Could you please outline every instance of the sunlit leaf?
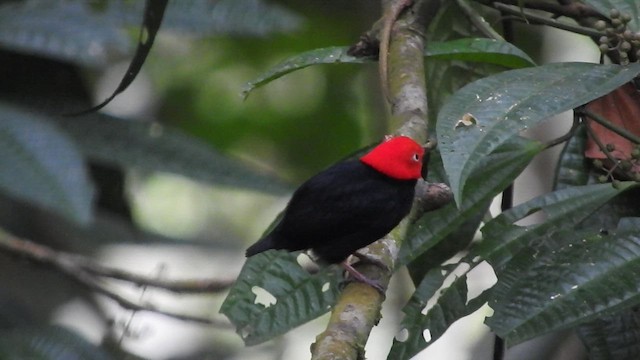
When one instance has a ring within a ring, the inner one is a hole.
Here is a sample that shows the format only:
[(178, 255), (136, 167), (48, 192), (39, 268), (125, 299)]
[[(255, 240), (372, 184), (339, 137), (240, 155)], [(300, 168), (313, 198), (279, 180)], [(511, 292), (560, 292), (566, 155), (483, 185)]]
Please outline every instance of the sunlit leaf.
[[(492, 151), (521, 131), (534, 126), (551, 116), (563, 111), (571, 109), (603, 95), (632, 79), (640, 70), (640, 63), (634, 63), (627, 67), (584, 63), (555, 63), (537, 67), (508, 71), (476, 81), (464, 87), (451, 97), (438, 116), (437, 129), (438, 143), (443, 155), (443, 162), (457, 203), (461, 204), (464, 186), (472, 173)], [(475, 119), (474, 125), (464, 126), (459, 122), (464, 117)]]
[(61, 117), (56, 119), (57, 123), (72, 136), (86, 156), (101, 161), (126, 167), (134, 167), (150, 170), (177, 173), (200, 181), (282, 194), (291, 190), (275, 177), (257, 171), (239, 161), (225, 157), (203, 142), (184, 134), (177, 130), (159, 124), (124, 120), (97, 113), (77, 117)]
[[(322, 269), (319, 273), (311, 275), (296, 262), (297, 253), (271, 250), (251, 257), (247, 260), (236, 282), (222, 305), (220, 312), (226, 315), (236, 327), (238, 333), (248, 346), (260, 343), (282, 334), (327, 312), (335, 302), (338, 294), (338, 273), (329, 267)], [(257, 299), (258, 294), (267, 297), (267, 301)]]
[[(569, 230), (557, 233), (548, 241), (562, 246), (547, 246), (538, 248), (539, 252), (533, 255), (537, 261), (524, 272), (517, 266), (503, 275), (510, 282), (491, 305), (495, 312), (493, 316), (487, 320), (487, 324), (511, 345), (551, 331), (567, 328), (603, 315), (609, 314), (640, 303), (640, 296), (637, 275), (640, 271), (640, 218), (628, 218), (621, 221), (617, 230), (606, 234)], [(499, 287), (502, 280), (499, 274)]]
[(22, 111), (0, 103), (0, 152), (2, 156), (0, 163), (0, 189), (11, 197), (25, 201), (55, 212), (81, 224), (87, 224), (92, 217), (93, 186), (88, 178), (84, 160), (73, 143), (64, 133), (44, 119), (34, 114)]

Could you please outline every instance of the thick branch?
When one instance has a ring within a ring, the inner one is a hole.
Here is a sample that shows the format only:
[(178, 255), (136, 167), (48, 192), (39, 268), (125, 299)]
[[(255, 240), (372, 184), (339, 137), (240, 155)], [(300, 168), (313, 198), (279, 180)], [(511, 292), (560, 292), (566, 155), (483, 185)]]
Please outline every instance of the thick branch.
[(19, 256), (38, 263), (50, 266), (90, 289), (115, 301), (123, 308), (134, 311), (148, 311), (182, 320), (202, 323), (210, 325), (229, 327), (228, 323), (221, 320), (204, 318), (161, 310), (150, 304), (140, 304), (123, 297), (107, 286), (106, 279), (115, 279), (128, 282), (138, 286), (161, 288), (172, 292), (185, 293), (219, 292), (229, 287), (233, 281), (225, 280), (198, 280), (168, 281), (155, 278), (150, 278), (117, 269), (106, 267), (93, 261), (87, 257), (55, 250), (28, 240), (21, 239), (0, 228), (0, 251), (10, 254)]
[[(423, 143), (427, 141), (427, 105), (423, 56), (425, 30), (430, 18), (436, 14), (440, 4), (440, 0), (417, 0), (412, 6), (401, 13), (395, 22), (390, 33), (387, 70), (389, 97), (392, 127), (398, 129), (395, 133), (409, 136)], [(364, 346), (371, 330), (379, 321), (381, 306), (385, 296), (366, 284), (353, 282), (347, 285), (333, 310), (327, 329), (316, 338), (316, 342), (311, 347), (312, 359), (364, 359)], [(386, 290), (392, 274), (400, 245), (411, 220), (416, 218), (419, 205), (414, 207), (412, 213), (393, 231), (385, 238), (369, 246), (361, 252), (385, 266), (382, 267), (368, 263), (356, 264), (358, 270), (370, 279), (375, 280)], [(436, 202), (445, 200), (440, 207), (448, 201), (446, 196), (441, 196), (441, 191), (447, 192), (447, 185), (434, 187), (430, 190), (418, 190), (415, 195), (433, 197)], [(393, 9), (402, 8), (407, 4), (406, 0), (384, 1), (385, 14), (394, 14)], [(429, 186), (424, 183), (419, 183), (423, 186)]]

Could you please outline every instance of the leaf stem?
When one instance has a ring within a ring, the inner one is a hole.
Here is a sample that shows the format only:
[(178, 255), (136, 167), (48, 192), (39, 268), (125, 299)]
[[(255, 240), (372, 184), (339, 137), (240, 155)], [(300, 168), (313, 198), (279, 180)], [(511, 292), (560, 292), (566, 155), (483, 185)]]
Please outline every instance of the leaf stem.
[(640, 136), (635, 135), (625, 129), (619, 127), (615, 125), (610, 121), (604, 117), (585, 108), (580, 109), (580, 113), (596, 122), (606, 128), (625, 138), (630, 141), (634, 142), (636, 144), (640, 144)]

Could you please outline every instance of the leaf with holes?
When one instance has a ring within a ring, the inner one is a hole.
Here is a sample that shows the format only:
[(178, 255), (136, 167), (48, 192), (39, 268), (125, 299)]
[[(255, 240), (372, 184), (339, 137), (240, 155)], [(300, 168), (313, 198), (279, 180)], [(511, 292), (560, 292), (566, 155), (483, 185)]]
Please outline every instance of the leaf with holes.
[(629, 14), (631, 17), (631, 21), (627, 25), (628, 29), (635, 31), (640, 30), (640, 4), (635, 0), (584, 0), (583, 2), (593, 7), (605, 16), (609, 17), (611, 9), (617, 9), (622, 14)]
[(251, 189), (280, 194), (288, 193), (291, 189), (276, 177), (256, 170), (237, 160), (233, 160), (222, 155), (206, 144), (177, 130), (154, 123), (128, 121), (98, 113), (94, 113), (76, 117), (59, 117), (54, 119), (77, 143), (86, 156), (100, 161), (125, 167), (135, 167), (156, 171), (163, 171), (180, 174), (199, 181)]
[(400, 249), (398, 265), (406, 264), (437, 244), (449, 234), (458, 230), (460, 226), (468, 220), (476, 216), (479, 211), (483, 211), (492, 198), (506, 188), (527, 165), (535, 155), (544, 149), (541, 144), (524, 138), (516, 137), (502, 146), (483, 160), (483, 166), (478, 167), (473, 177), (482, 180), (473, 183), (465, 190), (467, 195), (459, 210), (454, 204), (450, 204), (440, 209), (428, 213), (412, 225)]
[[(488, 63), (505, 66), (511, 68), (517, 68), (535, 65), (533, 61), (521, 50), (509, 43), (490, 39), (476, 38), (472, 39), (462, 39), (445, 42), (429, 42), (425, 51), (425, 56), (429, 58), (448, 60), (458, 60)], [(361, 63), (377, 61), (372, 57), (355, 57), (347, 54), (349, 47), (330, 47), (311, 50), (295, 55), (281, 62), (254, 80), (247, 83), (241, 93), (246, 98), (251, 91), (287, 74), (294, 71), (318, 64), (343, 63)]]
[[(474, 247), (474, 251), (483, 259), (489, 261), (494, 268), (499, 269), (517, 253), (531, 244), (529, 243), (537, 238), (561, 229), (575, 226), (598, 209), (623, 191), (633, 187), (634, 183), (622, 183), (617, 189), (608, 183), (567, 188), (543, 195), (504, 212), (490, 221), (482, 228), (483, 240)], [(513, 223), (541, 209), (547, 217), (543, 223), (526, 226), (518, 226)]]
[(496, 299), (490, 305), (495, 311), (493, 316), (487, 320), (487, 324), (500, 336), (505, 338), (508, 344), (512, 345), (555, 330), (563, 329), (639, 304), (640, 300), (637, 275), (640, 271), (640, 218), (627, 218), (621, 220), (617, 229), (607, 234), (599, 233), (588, 235), (583, 231), (568, 230), (557, 233), (550, 241), (561, 246), (546, 246), (535, 255), (535, 263), (524, 273), (518, 267), (504, 274), (504, 278), (509, 279), (502, 292), (497, 293), (503, 279), (498, 274), (499, 282), (496, 286)]
[(57, 128), (51, 125), (47, 120), (12, 107), (0, 104), (0, 152), (2, 156), (0, 163), (0, 190), (14, 198), (29, 202), (46, 209), (51, 210), (78, 223), (86, 224), (92, 219), (92, 204), (94, 192), (93, 186), (88, 177), (84, 161), (71, 140)]
[[(338, 293), (339, 272), (333, 271), (331, 267), (323, 268), (319, 273), (311, 275), (296, 262), (296, 253), (289, 253), (285, 251), (269, 250), (248, 259), (219, 311), (226, 315), (236, 327), (236, 329), (247, 345), (255, 345), (280, 335), (327, 312), (336, 301)], [(268, 297), (267, 303), (257, 296)]]
[(466, 275), (462, 275), (454, 281), (452, 285), (442, 290), (435, 304), (424, 313), (427, 302), (442, 285), (444, 278), (440, 269), (435, 269), (429, 272), (411, 298), (409, 302), (403, 309), (405, 316), (400, 326), (401, 331), (394, 341), (388, 359), (409, 359), (434, 342), (457, 320), (474, 312), (484, 305), (487, 301), (490, 291), (486, 291), (472, 299), (468, 299), (467, 279)]
[[(522, 131), (536, 125), (551, 116), (566, 110), (572, 109), (609, 92), (634, 78), (640, 71), (640, 63), (635, 63), (625, 67), (616, 65), (604, 65), (584, 63), (555, 63), (537, 67), (509, 71), (478, 80), (464, 87), (454, 94), (440, 112), (437, 122), (437, 132), (439, 147), (443, 155), (443, 161), (455, 199), (459, 206), (463, 200), (463, 189), (474, 170), (484, 164), (484, 160), (493, 150)], [(463, 123), (461, 119), (472, 119)]]

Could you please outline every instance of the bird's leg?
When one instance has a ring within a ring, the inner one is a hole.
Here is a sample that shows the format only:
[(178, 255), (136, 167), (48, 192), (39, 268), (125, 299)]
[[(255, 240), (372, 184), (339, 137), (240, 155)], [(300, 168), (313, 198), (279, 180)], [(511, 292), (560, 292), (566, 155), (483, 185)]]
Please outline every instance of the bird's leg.
[(374, 288), (380, 292), (384, 297), (385, 291), (381, 284), (376, 281), (370, 279), (365, 276), (354, 268), (348, 263), (348, 258), (341, 263), (341, 265), (352, 277), (358, 281), (366, 284)]
[(371, 264), (376, 266), (384, 270), (388, 271), (392, 270), (384, 263), (378, 259), (369, 256), (362, 253), (356, 251), (353, 255), (354, 256), (361, 262), (367, 264)]

